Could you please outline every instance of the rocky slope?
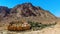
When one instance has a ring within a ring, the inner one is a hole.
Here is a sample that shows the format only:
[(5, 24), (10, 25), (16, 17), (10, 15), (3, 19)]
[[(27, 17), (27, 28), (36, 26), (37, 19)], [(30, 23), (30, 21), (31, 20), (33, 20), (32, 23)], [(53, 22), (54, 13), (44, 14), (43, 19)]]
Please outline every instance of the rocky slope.
[(0, 6), (0, 16), (3, 17), (7, 16), (9, 13), (10, 9), (8, 7)]
[(25, 19), (26, 21), (30, 20), (28, 21), (32, 21), (44, 23), (48, 23), (48, 22), (52, 23), (54, 19), (55, 21), (56, 17), (57, 16), (55, 16), (51, 13), (49, 11), (45, 10), (40, 7), (33, 6), (31, 3), (22, 3), (24, 4), (20, 4), (16, 6), (11, 9), (6, 7), (1, 6), (0, 9), (0, 14), (1, 18), (2, 18), (3, 15), (3, 19), (2, 19), (0, 19), (2, 23), (3, 22), (10, 22), (14, 20), (20, 20)]
[(48, 18), (55, 19), (56, 18), (53, 14), (48, 11), (45, 10), (40, 7), (36, 7), (34, 6), (30, 3), (23, 3), (23, 4), (15, 6), (11, 11), (10, 13), (12, 14), (16, 13), (17, 17), (23, 16), (24, 17), (35, 16), (35, 17), (38, 16), (44, 18)]

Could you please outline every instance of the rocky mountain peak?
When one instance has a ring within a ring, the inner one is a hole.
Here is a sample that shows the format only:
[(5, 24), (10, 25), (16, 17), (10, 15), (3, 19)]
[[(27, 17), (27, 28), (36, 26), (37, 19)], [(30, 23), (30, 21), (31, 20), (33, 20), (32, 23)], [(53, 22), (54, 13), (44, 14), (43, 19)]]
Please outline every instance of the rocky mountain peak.
[(42, 8), (33, 6), (31, 3), (24, 3), (19, 5), (18, 5), (14, 7), (11, 11), (11, 13), (18, 13), (16, 12), (20, 13), (21, 16), (27, 16), (25, 17), (30, 16), (37, 16), (37, 14), (40, 15), (38, 11), (38, 10), (42, 10)]
[[(52, 13), (49, 12), (49, 11), (45, 10), (40, 7), (35, 6), (33, 4), (30, 3), (23, 3), (23, 4), (19, 4), (12, 8), (12, 9), (5, 7), (2, 6), (2, 7), (0, 7), (0, 16), (3, 16), (4, 17), (7, 16), (7, 18), (4, 21), (6, 20), (7, 21), (10, 20), (11, 22), (12, 20), (18, 20), (18, 19), (22, 19), (23, 18), (23, 19), (26, 19), (26, 21), (31, 20), (31, 21), (36, 21), (36, 22), (39, 22), (40, 21), (40, 22), (43, 22), (43, 19), (45, 21), (49, 20), (50, 22), (56, 19), (56, 16), (53, 15)], [(7, 20), (7, 19), (9, 19)], [(11, 19), (11, 20), (10, 19)], [(2, 22), (3, 22), (3, 21)]]

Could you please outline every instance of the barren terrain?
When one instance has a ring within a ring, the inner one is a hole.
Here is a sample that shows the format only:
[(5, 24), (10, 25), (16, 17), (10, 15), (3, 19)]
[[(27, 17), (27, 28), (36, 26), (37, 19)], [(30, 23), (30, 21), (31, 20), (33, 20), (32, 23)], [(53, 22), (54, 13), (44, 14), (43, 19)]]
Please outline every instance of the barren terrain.
[(0, 27), (0, 34), (60, 34), (60, 18), (59, 20), (58, 18), (57, 23), (55, 26), (47, 27), (41, 30), (35, 31), (17, 31), (19, 32), (14, 31), (10, 31), (6, 30), (6, 26), (2, 27)]

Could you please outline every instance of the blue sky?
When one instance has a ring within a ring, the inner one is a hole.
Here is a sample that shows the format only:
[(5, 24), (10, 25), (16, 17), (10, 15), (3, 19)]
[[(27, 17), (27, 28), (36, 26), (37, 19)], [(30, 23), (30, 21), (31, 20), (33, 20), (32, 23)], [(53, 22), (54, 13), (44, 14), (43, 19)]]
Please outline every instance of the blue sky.
[(31, 3), (35, 6), (39, 6), (46, 10), (48, 10), (55, 15), (55, 16), (60, 17), (60, 0), (0, 0), (0, 6), (6, 6), (10, 8), (13, 8), (15, 5), (20, 4), (27, 2), (30, 2)]

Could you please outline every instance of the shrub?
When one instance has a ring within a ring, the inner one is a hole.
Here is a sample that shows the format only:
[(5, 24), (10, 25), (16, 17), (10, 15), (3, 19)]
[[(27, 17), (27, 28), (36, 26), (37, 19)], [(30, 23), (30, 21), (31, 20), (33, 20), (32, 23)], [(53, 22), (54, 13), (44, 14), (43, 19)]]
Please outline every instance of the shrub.
[(30, 26), (31, 27), (28, 23), (26, 25), (26, 22), (19, 22), (21, 21), (14, 22), (14, 21), (10, 23), (7, 28), (8, 28), (9, 31), (19, 31), (30, 30)]
[(36, 22), (34, 22), (28, 21), (28, 23), (32, 26), (30, 27), (34, 30), (44, 29), (43, 28), (55, 25), (58, 23), (48, 24), (44, 24)]

